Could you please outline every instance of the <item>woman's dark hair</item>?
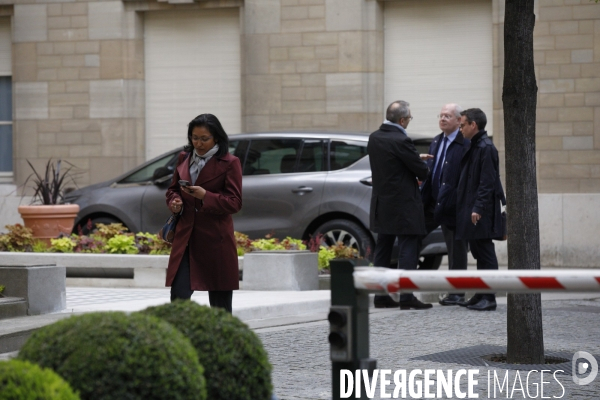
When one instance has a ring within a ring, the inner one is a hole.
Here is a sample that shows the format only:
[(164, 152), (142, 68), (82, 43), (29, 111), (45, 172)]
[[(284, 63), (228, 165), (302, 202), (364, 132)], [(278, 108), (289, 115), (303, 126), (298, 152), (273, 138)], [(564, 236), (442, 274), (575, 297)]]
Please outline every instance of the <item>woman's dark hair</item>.
[(214, 156), (221, 157), (229, 152), (229, 144), (228, 137), (217, 117), (211, 114), (201, 114), (193, 119), (188, 125), (188, 131), (187, 135), (188, 139), (188, 144), (184, 147), (184, 151), (191, 152), (194, 148), (192, 142), (192, 133), (195, 127), (203, 127), (207, 129), (213, 137), (215, 143), (219, 145), (219, 149)]

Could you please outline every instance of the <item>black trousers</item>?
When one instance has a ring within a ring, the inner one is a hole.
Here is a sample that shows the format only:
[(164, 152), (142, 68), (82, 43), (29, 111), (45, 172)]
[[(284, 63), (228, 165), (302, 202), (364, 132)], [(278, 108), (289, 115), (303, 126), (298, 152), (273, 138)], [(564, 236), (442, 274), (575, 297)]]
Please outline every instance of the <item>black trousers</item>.
[[(495, 251), (495, 246), (492, 239), (477, 239), (475, 240), (469, 240), (469, 245), (474, 258), (477, 260), (477, 270), (498, 270), (498, 263)], [(495, 294), (491, 294), (478, 294), (476, 295), (482, 298), (486, 298), (491, 301), (495, 301)]]
[[(179, 267), (171, 287), (171, 302), (172, 302), (178, 299), (189, 300), (194, 292), (191, 288), (189, 253), (187, 246)], [(217, 307), (225, 309), (227, 312), (232, 313), (232, 290), (228, 291), (208, 291), (209, 297), (209, 302), (211, 307)]]
[[(468, 262), (468, 241), (455, 239), (455, 234), (454, 230), (442, 224), (441, 227), (448, 252), (448, 262), (450, 270), (466, 270)], [(428, 234), (434, 230), (439, 226), (434, 220), (434, 215), (433, 213), (434, 207), (432, 204), (425, 212), (425, 218), (427, 234)], [(463, 296), (464, 296), (464, 293), (451, 293)]]
[[(390, 267), (392, 251), (394, 243), (397, 237), (399, 250), (397, 268), (411, 270), (417, 269), (418, 262), (420, 235), (402, 235), (384, 234), (378, 233), (374, 256), (374, 266)], [(400, 301), (409, 301), (415, 296), (411, 293), (405, 293), (400, 295)], [(387, 296), (376, 295), (376, 298), (386, 297)]]

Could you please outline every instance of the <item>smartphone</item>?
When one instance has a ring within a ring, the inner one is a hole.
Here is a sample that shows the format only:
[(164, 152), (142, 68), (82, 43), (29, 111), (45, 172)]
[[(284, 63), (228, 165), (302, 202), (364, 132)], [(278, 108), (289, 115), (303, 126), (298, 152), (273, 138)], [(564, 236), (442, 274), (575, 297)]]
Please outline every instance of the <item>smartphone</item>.
[(185, 187), (189, 186), (190, 184), (190, 182), (186, 180), (179, 180), (179, 182), (180, 186)]

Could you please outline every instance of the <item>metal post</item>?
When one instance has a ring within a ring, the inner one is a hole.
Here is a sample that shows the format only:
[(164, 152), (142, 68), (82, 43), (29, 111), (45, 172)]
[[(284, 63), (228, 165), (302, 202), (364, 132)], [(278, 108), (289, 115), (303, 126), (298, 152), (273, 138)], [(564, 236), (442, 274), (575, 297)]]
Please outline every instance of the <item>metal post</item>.
[[(368, 292), (355, 289), (353, 275), (355, 264), (354, 260), (334, 260), (330, 262), (331, 274), (331, 305), (351, 307), (350, 327), (351, 343), (351, 361), (344, 362), (332, 361), (332, 400), (340, 400), (340, 371), (344, 369), (354, 372), (358, 369), (375, 369), (374, 360), (369, 359), (369, 297)], [(361, 393), (361, 399), (367, 399), (363, 383)]]

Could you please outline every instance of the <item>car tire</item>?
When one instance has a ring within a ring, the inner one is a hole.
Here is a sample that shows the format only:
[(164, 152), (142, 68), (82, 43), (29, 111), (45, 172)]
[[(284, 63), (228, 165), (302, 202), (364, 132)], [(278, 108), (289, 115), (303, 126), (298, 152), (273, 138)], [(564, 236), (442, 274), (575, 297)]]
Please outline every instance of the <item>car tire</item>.
[[(92, 230), (94, 229), (97, 223), (101, 223), (107, 225), (113, 223), (121, 223), (123, 222), (113, 217), (101, 216), (103, 217), (96, 217), (91, 219)], [(88, 220), (90, 219), (85, 219), (80, 222), (75, 228), (74, 234), (75, 233), (79, 234), (79, 227), (81, 228), (81, 232), (83, 235), (87, 235), (91, 232), (88, 228)]]
[(419, 259), (419, 265), (418, 269), (421, 270), (438, 270), (441, 264), (443, 257), (443, 255), (428, 255), (426, 256), (422, 256), (423, 260)]
[(336, 219), (327, 222), (318, 227), (313, 234), (313, 237), (317, 237), (317, 235), (322, 235), (321, 239), (321, 243), (329, 246), (333, 245), (337, 242), (341, 241), (344, 245), (356, 248), (361, 256), (371, 259), (375, 248), (373, 239), (368, 231), (355, 222), (348, 220), (340, 219)]

